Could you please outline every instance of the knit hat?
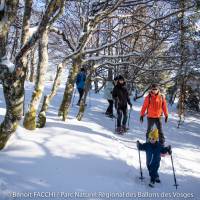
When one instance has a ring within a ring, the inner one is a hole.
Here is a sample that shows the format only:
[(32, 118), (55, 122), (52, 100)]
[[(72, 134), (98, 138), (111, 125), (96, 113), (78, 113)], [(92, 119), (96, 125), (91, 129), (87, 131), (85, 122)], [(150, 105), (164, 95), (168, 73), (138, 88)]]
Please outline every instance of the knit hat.
[(157, 83), (153, 83), (151, 86), (151, 89), (155, 89), (153, 88), (159, 89), (159, 85)]
[(118, 78), (118, 80), (123, 80), (124, 82), (124, 77), (121, 75), (119, 75)]
[(156, 141), (158, 141), (159, 136), (158, 131), (158, 129), (156, 128), (150, 132), (149, 135), (149, 140), (154, 139)]

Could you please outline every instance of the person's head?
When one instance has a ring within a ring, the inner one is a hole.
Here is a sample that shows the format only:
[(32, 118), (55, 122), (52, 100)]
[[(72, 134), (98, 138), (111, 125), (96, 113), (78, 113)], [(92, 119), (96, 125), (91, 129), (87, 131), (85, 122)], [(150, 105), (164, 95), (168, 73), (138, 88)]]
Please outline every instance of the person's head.
[(159, 88), (158, 84), (155, 83), (151, 85), (151, 92), (155, 94), (157, 94), (159, 92)]
[(118, 81), (120, 84), (124, 84), (124, 77), (120, 75), (118, 77)]
[(80, 71), (83, 72), (85, 72), (85, 68), (82, 67)]
[(159, 136), (158, 129), (156, 128), (150, 132), (148, 136), (149, 142), (153, 144), (157, 142), (159, 138)]

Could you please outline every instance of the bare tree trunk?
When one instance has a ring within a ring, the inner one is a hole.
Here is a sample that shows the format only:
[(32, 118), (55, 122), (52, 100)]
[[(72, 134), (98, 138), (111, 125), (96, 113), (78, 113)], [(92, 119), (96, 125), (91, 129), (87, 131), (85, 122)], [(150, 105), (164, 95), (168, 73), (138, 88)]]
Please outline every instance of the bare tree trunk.
[(61, 79), (62, 72), (65, 65), (64, 63), (60, 63), (57, 67), (56, 77), (55, 77), (54, 81), (53, 86), (49, 95), (44, 96), (42, 107), (38, 116), (38, 120), (37, 125), (38, 128), (43, 128), (45, 126), (46, 122), (46, 112), (48, 109), (50, 103), (53, 98), (56, 94), (61, 81), (60, 79)]
[(52, 0), (49, 4), (43, 16), (38, 29), (36, 33), (31, 37), (31, 40), (28, 40), (26, 44), (22, 47), (20, 51), (15, 58), (15, 67), (14, 69), (9, 60), (5, 57), (6, 53), (7, 39), (9, 29), (15, 18), (17, 12), (18, 4), (18, 0), (7, 0), (5, 4), (1, 5), (0, 26), (1, 27), (0, 32), (0, 46), (1, 44), (0, 53), (0, 79), (2, 82), (4, 94), (6, 105), (6, 114), (3, 121), (0, 126), (0, 149), (3, 149), (5, 146), (12, 133), (15, 131), (22, 116), (24, 96), (24, 83), (25, 79), (26, 69), (23, 64), (22, 61), (23, 56), (26, 56), (28, 51), (34, 46), (38, 39), (40, 34), (42, 35), (51, 20), (55, 18), (55, 13), (61, 13), (57, 11), (59, 11), (61, 7), (61, 3), (63, 4), (64, 0), (62, 2), (59, 0)]
[(46, 29), (42, 35), (39, 41), (39, 61), (37, 71), (37, 78), (34, 91), (33, 92), (31, 102), (29, 106), (28, 112), (26, 113), (23, 124), (26, 129), (33, 130), (36, 128), (36, 114), (42, 95), (44, 88), (45, 81), (45, 77), (48, 65), (48, 29)]
[(73, 63), (69, 73), (68, 79), (66, 83), (65, 91), (64, 93), (62, 102), (59, 109), (58, 116), (62, 116), (63, 121), (65, 121), (67, 116), (68, 115), (70, 106), (73, 93), (75, 80), (78, 73), (79, 68), (81, 65), (82, 61), (82, 57), (80, 54), (73, 59)]
[[(178, 106), (178, 114), (179, 116), (178, 129), (181, 124), (182, 124), (184, 120), (185, 110), (185, 92), (186, 83), (185, 78), (185, 74), (182, 74), (183, 71), (186, 72), (186, 69), (183, 68), (187, 67), (185, 65), (186, 61), (185, 48), (185, 29), (184, 20), (185, 12), (183, 11), (181, 12), (180, 23), (180, 51), (181, 57), (180, 70), (181, 76), (179, 81), (180, 87), (179, 101)], [(183, 10), (185, 7), (185, 2), (184, 0), (180, 0), (180, 6)]]
[(31, 54), (30, 69), (30, 73), (29, 80), (30, 82), (34, 82), (35, 78), (34, 76), (35, 72), (36, 57), (35, 53), (36, 55), (36, 51), (34, 48)]
[(0, 47), (1, 45), (0, 52), (0, 78), (2, 82), (4, 95), (6, 104), (6, 114), (3, 122), (1, 123), (0, 128), (0, 149), (3, 149), (11, 135), (16, 129), (17, 128), (18, 120), (20, 120), (22, 114), (23, 104), (23, 91), (21, 91), (21, 87), (17, 87), (20, 85), (21, 86), (14, 77), (12, 72), (9, 70), (9, 66), (4, 63), (4, 60), (8, 60), (6, 58), (6, 53), (7, 39), (10, 26), (14, 21), (16, 16), (18, 5), (18, 0), (14, 1), (15, 0), (5, 2), (4, 1), (0, 3), (2, 3), (0, 13), (1, 11), (0, 20)]
[(11, 60), (15, 60), (13, 59), (15, 58), (19, 43), (19, 38), (20, 32), (18, 27), (16, 27), (15, 34), (15, 38), (13, 44), (11, 55)]
[[(32, 2), (33, 4), (32, 0), (25, 0), (25, 7), (24, 11), (23, 22), (21, 38), (21, 49), (28, 40), (29, 36), (30, 21), (32, 8)], [(28, 69), (28, 62), (29, 54), (28, 54), (22, 58), (22, 63), (24, 67), (24, 69), (25, 67), (27, 71)], [(26, 77), (28, 73), (27, 72), (26, 70)]]

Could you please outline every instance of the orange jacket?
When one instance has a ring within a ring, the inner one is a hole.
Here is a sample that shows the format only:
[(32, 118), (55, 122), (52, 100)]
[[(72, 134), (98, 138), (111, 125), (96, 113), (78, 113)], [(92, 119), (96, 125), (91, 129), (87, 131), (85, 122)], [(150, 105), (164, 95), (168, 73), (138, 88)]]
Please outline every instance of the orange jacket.
[(166, 100), (159, 92), (158, 94), (148, 93), (150, 94), (146, 96), (140, 113), (141, 116), (144, 116), (147, 109), (147, 117), (152, 118), (159, 118), (162, 114), (163, 111), (164, 113), (165, 114), (163, 115), (168, 116), (168, 112)]

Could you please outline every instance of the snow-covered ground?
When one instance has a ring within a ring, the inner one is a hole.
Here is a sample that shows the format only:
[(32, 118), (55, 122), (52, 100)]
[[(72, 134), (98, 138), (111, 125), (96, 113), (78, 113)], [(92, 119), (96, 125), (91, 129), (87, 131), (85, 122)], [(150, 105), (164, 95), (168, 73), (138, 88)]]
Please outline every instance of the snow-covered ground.
[[(79, 108), (75, 106), (77, 99), (77, 93), (69, 118), (66, 122), (61, 121), (57, 116), (57, 110), (62, 99), (63, 85), (54, 99), (47, 115), (47, 123), (45, 128), (32, 131), (27, 131), (21, 125), (17, 130), (16, 134), (12, 136), (5, 149), (0, 152), (0, 200), (9, 199), (80, 199), (117, 199), (117, 197), (123, 199), (200, 199), (200, 150), (199, 146), (200, 142), (200, 119), (197, 117), (188, 117), (182, 127), (177, 130), (177, 116), (174, 108), (170, 108), (169, 123), (163, 125), (167, 143), (172, 145), (174, 162), (177, 179), (179, 186), (177, 190), (173, 187), (174, 182), (170, 157), (168, 156), (163, 157), (161, 161), (160, 172), (161, 184), (156, 184), (156, 187), (152, 189), (147, 186), (149, 179), (147, 170), (145, 164), (145, 153), (141, 151), (143, 173), (146, 178), (141, 182), (139, 178), (139, 168), (138, 153), (135, 142), (139, 139), (141, 141), (145, 141), (146, 121), (141, 125), (139, 121), (139, 112), (143, 99), (133, 102), (133, 110), (131, 114), (130, 125), (130, 131), (124, 136), (115, 135), (113, 132), (115, 124), (114, 120), (107, 118), (103, 115), (107, 105), (106, 100), (102, 98), (102, 94), (95, 94), (91, 93), (87, 103), (88, 104), (86, 112), (82, 121), (77, 121), (75, 117)], [(2, 88), (0, 88), (0, 117), (2, 121), (5, 111), (5, 105), (2, 93)], [(29, 102), (32, 89), (32, 85), (26, 84), (26, 101)], [(46, 94), (50, 89), (50, 82), (45, 89)]]

